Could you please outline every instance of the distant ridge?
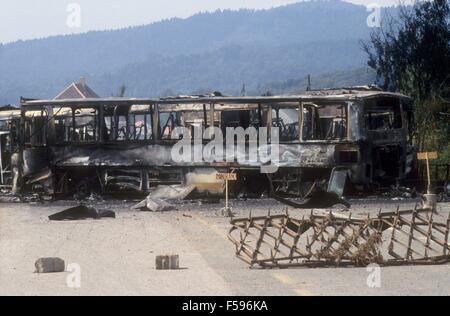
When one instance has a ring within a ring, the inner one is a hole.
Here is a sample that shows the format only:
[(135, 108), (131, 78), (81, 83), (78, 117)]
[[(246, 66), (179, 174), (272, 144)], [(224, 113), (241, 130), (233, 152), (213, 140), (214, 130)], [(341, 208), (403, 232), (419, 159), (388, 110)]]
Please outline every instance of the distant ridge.
[(337, 0), (305, 2), (264, 10), (217, 11), (213, 13), (200, 13), (186, 19), (176, 18), (142, 26), (110, 31), (91, 32), (84, 34), (52, 37), (38, 40), (22, 41), (0, 46), (0, 104), (16, 104), (20, 96), (36, 98), (52, 98), (75, 78), (86, 75), (93, 89), (103, 96), (116, 95), (120, 86), (124, 85), (128, 96), (154, 96), (193, 92), (203, 90), (218, 90), (228, 94), (239, 94), (244, 82), (249, 93), (259, 93), (258, 88), (272, 82), (303, 78), (309, 73), (316, 77), (337, 72), (352, 72), (365, 66), (366, 58), (361, 49), (360, 40), (368, 37), (370, 30), (366, 22), (368, 14), (365, 7)]

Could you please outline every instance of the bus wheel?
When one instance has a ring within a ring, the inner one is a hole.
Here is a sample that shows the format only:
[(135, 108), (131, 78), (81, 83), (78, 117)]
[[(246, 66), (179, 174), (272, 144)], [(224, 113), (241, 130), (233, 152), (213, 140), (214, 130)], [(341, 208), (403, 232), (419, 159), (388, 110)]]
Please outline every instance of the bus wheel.
[(76, 187), (76, 199), (82, 200), (87, 198), (90, 196), (91, 192), (91, 188), (89, 179), (86, 178), (79, 181)]

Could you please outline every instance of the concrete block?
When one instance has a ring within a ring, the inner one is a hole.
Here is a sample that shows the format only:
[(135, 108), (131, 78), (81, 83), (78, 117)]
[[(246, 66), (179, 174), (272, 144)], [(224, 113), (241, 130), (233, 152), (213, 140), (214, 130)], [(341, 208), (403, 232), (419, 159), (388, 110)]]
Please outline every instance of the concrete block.
[(39, 258), (35, 263), (36, 273), (51, 273), (64, 272), (65, 270), (65, 261), (59, 258)]
[(156, 256), (156, 269), (159, 270), (175, 270), (179, 269), (179, 255), (164, 255), (160, 256)]

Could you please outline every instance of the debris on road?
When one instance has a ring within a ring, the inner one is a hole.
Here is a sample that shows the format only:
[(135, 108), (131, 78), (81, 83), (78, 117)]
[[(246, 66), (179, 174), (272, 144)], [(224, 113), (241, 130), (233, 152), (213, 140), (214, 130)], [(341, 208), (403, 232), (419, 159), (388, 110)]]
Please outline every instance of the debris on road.
[(35, 273), (43, 274), (48, 273), (53, 273), (64, 272), (65, 270), (65, 261), (59, 258), (39, 258), (35, 263)]
[(342, 197), (343, 193), (343, 185), (336, 184), (338, 177), (334, 175), (333, 179), (335, 180), (330, 184), (330, 186), (327, 191), (326, 191), (319, 186), (315, 181), (304, 197), (302, 203), (296, 202), (288, 199), (280, 195), (275, 193), (271, 193), (271, 196), (278, 201), (286, 205), (293, 207), (297, 209), (315, 209), (317, 208), (322, 209), (331, 208), (337, 205), (344, 205), (347, 209), (351, 208), (351, 204)]
[(158, 270), (178, 270), (179, 268), (179, 255), (165, 255), (161, 256), (157, 256), (155, 262), (157, 271)]
[(390, 190), (387, 195), (391, 196), (394, 200), (394, 198), (398, 198), (407, 199), (416, 198), (418, 194), (416, 188), (412, 188), (404, 187), (397, 185), (391, 185)]
[(196, 185), (181, 186), (183, 185), (170, 185), (172, 186), (165, 185), (161, 185), (157, 187), (155, 191), (154, 191), (150, 194), (152, 198), (156, 199), (173, 200), (184, 200), (188, 198), (196, 189)]
[(77, 206), (49, 216), (49, 221), (70, 221), (90, 219), (111, 218), (115, 218), (115, 214), (113, 211), (105, 210), (98, 210), (94, 208), (82, 205)]
[(337, 205), (342, 205), (348, 208), (352, 207), (350, 203), (344, 199), (339, 197), (336, 193), (332, 192), (328, 192), (317, 189), (308, 196), (303, 203), (299, 203), (282, 197), (275, 194), (272, 195), (273, 198), (282, 203), (289, 206), (299, 209), (303, 209), (322, 208), (322, 209), (331, 208)]
[(160, 212), (165, 212), (169, 211), (176, 210), (176, 207), (167, 201), (182, 201), (186, 199), (196, 190), (196, 186), (194, 185), (183, 186), (179, 185), (174, 185), (170, 186), (166, 185), (162, 185), (157, 187), (155, 191), (148, 195), (146, 199), (131, 208), (136, 209), (143, 211)]
[(229, 234), (229, 238), (236, 247), (236, 256), (253, 267), (257, 266), (264, 268), (340, 266), (350, 265), (357, 266), (365, 266), (372, 263), (383, 265), (430, 264), (441, 264), (450, 262), (450, 247), (449, 243), (450, 217), (446, 220), (438, 221), (432, 209), (415, 209), (413, 210), (379, 213), (378, 217), (357, 218), (334, 213), (320, 213), (312, 211), (310, 216), (299, 219), (293, 217), (288, 214), (260, 217), (252, 217), (241, 219), (235, 219), (231, 221), (232, 227)]
[(153, 198), (149, 196), (144, 200), (131, 208), (134, 209), (143, 211), (158, 212), (164, 212), (171, 211), (176, 209), (176, 207), (169, 203), (164, 200), (157, 198)]

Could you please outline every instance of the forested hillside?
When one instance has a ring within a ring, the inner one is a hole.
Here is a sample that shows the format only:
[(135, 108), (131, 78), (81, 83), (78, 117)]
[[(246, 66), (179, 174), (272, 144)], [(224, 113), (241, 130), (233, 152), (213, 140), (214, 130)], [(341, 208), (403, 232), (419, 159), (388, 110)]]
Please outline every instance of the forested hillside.
[(303, 88), (301, 82), (308, 74), (312, 74), (318, 86), (349, 84), (373, 80), (362, 67), (366, 65), (366, 56), (361, 49), (360, 40), (368, 38), (370, 30), (366, 22), (368, 13), (365, 7), (339, 1), (316, 1), (300, 3), (266, 10), (219, 11), (212, 13), (201, 13), (186, 19), (171, 19), (143, 26), (111, 31), (93, 32), (79, 35), (61, 36), (29, 41), (22, 41), (0, 46), (0, 103), (16, 103), (20, 96), (40, 98), (52, 98), (66, 85), (82, 76), (87, 77), (89, 83), (102, 97), (117, 94), (121, 84), (126, 86), (126, 96), (153, 96), (193, 92), (204, 90), (218, 90), (228, 94), (240, 93), (242, 85), (246, 84), (248, 92), (257, 93), (274, 82), (298, 82), (299, 86), (291, 89)]

